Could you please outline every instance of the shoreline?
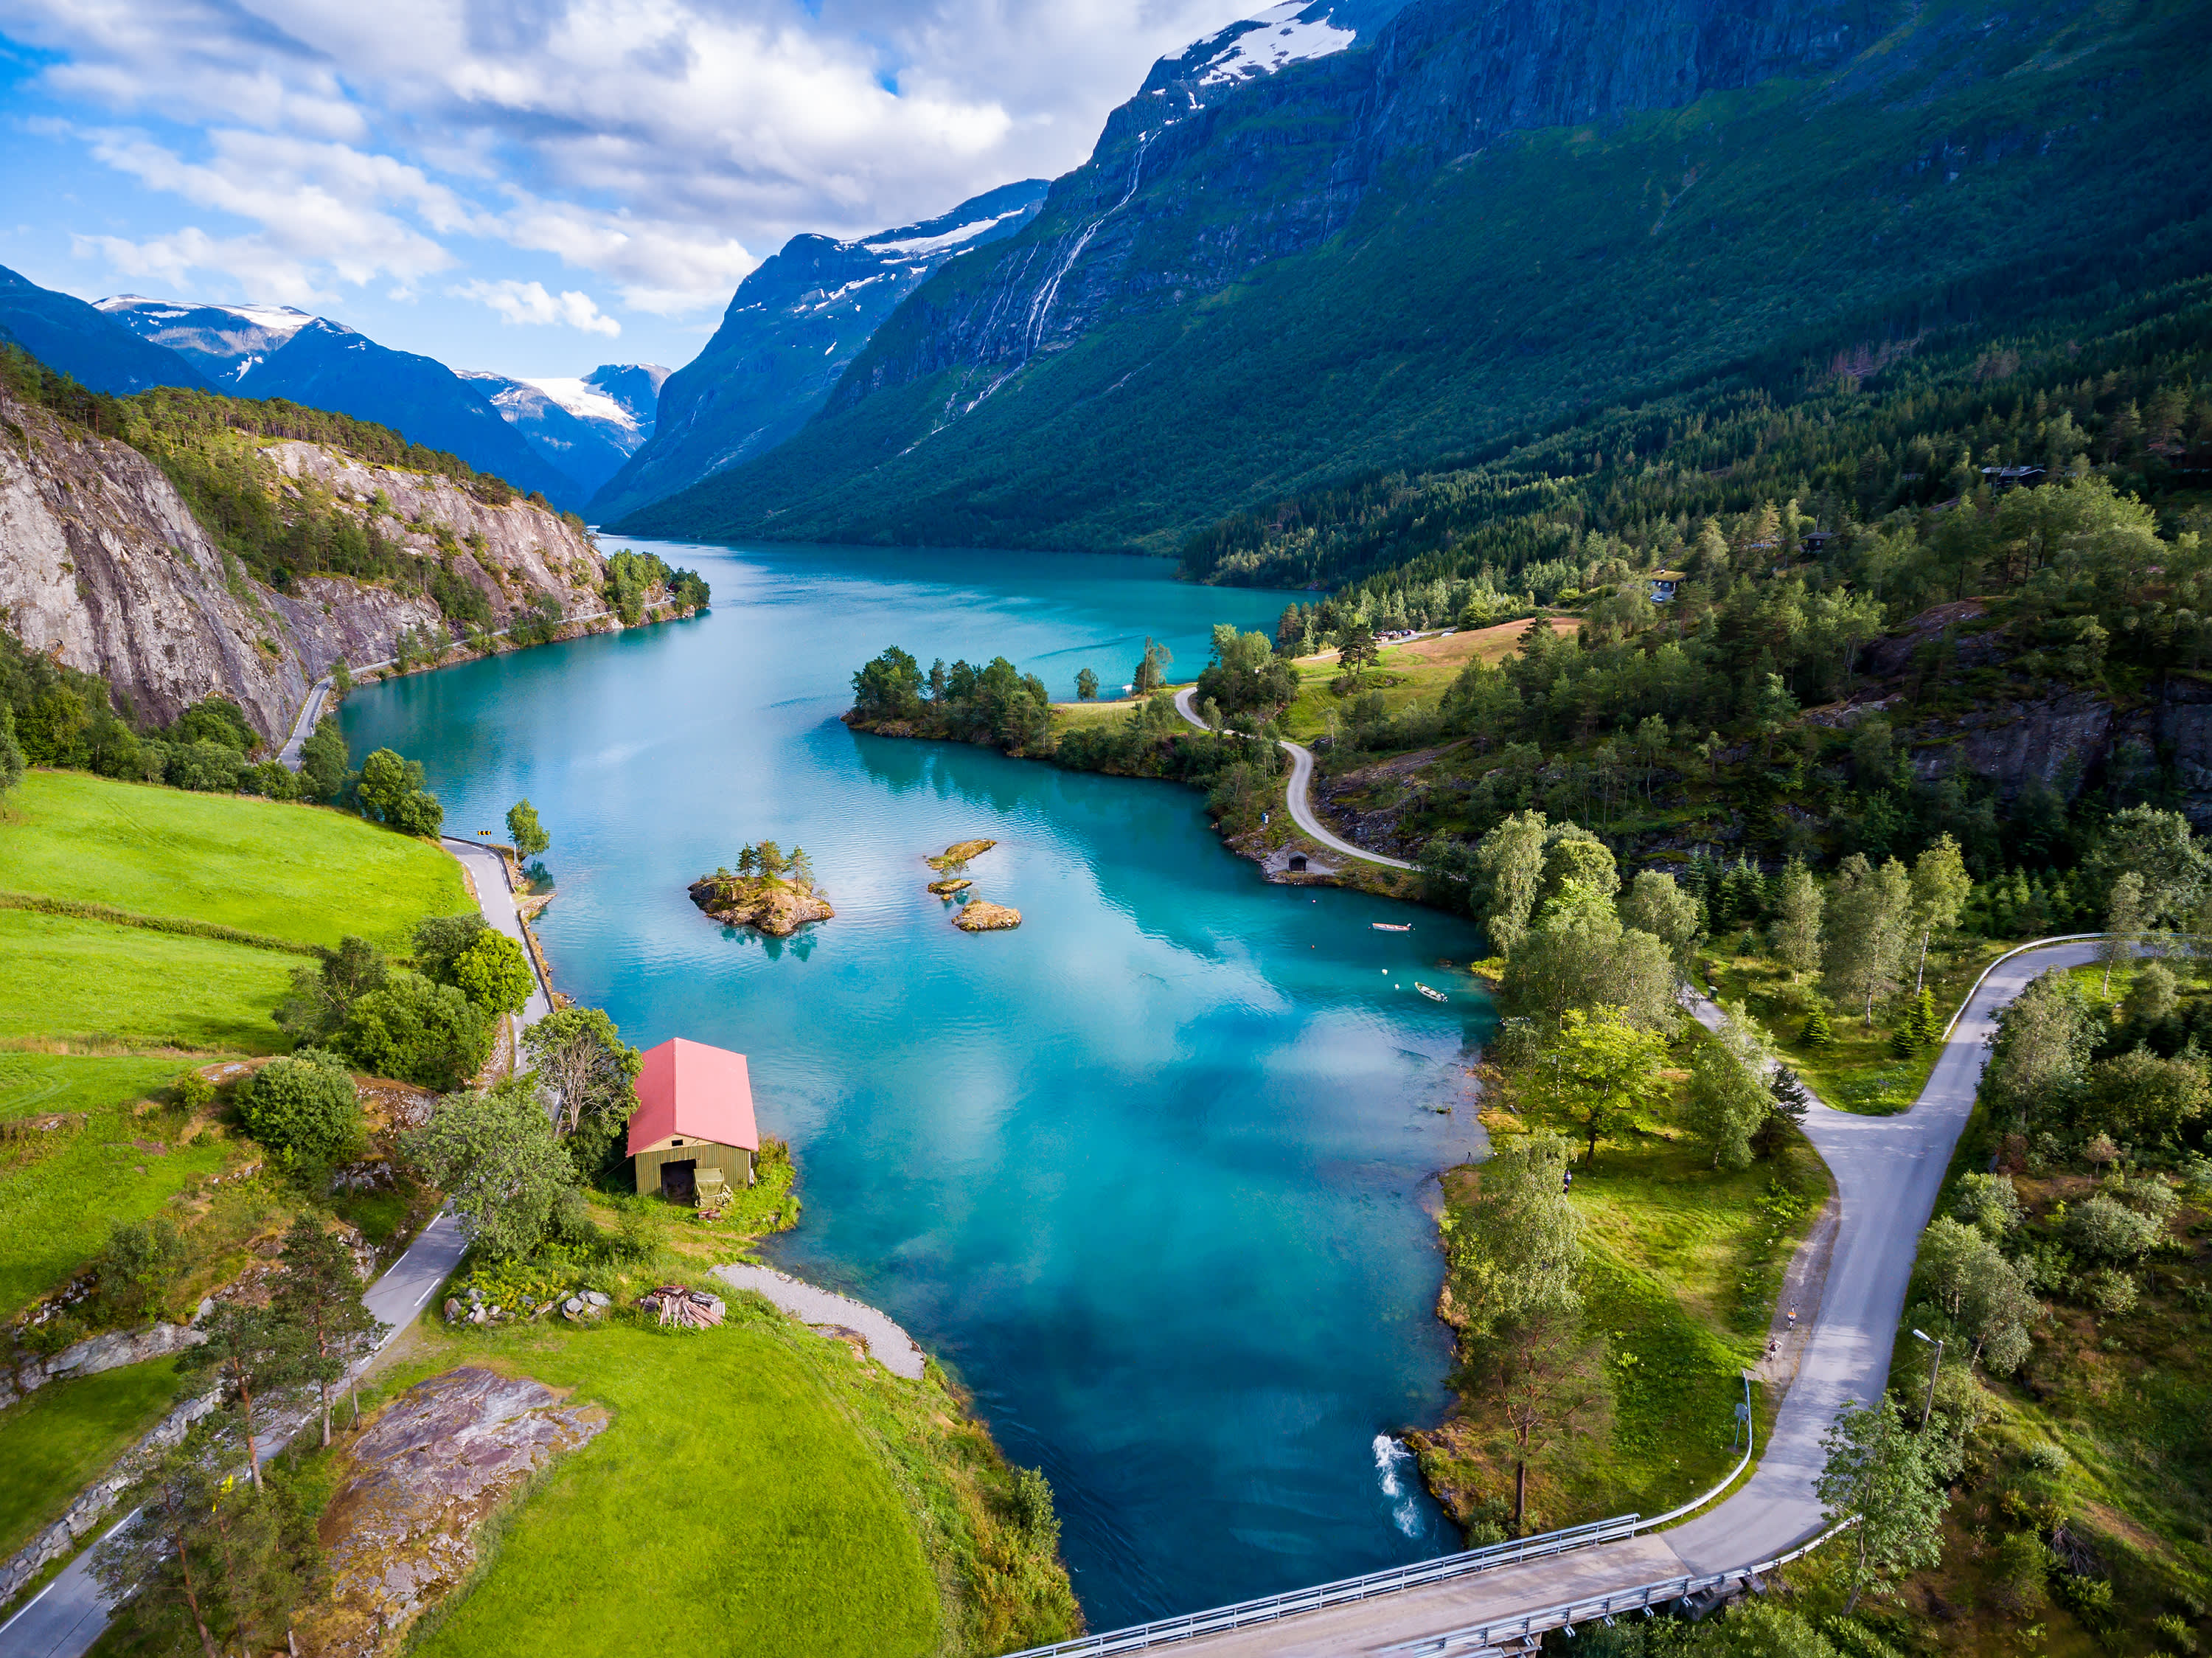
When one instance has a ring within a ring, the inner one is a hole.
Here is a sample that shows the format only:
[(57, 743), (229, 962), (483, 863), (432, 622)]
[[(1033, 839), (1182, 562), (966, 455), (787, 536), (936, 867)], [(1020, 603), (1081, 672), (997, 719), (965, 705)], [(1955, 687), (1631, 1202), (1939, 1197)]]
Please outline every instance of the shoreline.
[[(1279, 815), (1272, 808), (1264, 825), (1247, 831), (1225, 830), (1219, 817), (1208, 816), (1222, 845), (1236, 856), (1257, 865), (1267, 884), (1287, 887), (1322, 887), (1358, 892), (1451, 914), (1422, 893), (1419, 870), (1355, 861), (1306, 835), (1296, 824), (1288, 808), (1287, 788), (1295, 771), (1285, 774), (1285, 798)], [(1203, 787), (1180, 778), (1062, 764), (1056, 750), (1042, 753), (1003, 748), (993, 741), (915, 731), (902, 722), (872, 722), (854, 718), (849, 710), (839, 721), (855, 733), (890, 740), (947, 743), (992, 750), (1013, 759), (1052, 765), (1079, 774), (1162, 783), (1205, 795)], [(1304, 856), (1308, 867), (1299, 871), (1287, 868), (1291, 856)]]

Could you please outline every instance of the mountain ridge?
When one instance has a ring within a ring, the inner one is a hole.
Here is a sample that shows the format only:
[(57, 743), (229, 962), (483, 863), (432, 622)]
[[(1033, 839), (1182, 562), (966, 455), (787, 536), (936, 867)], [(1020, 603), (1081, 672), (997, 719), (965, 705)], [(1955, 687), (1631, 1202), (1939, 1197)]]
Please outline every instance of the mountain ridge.
[(793, 237), (740, 283), (715, 333), (694, 360), (663, 381), (653, 434), (594, 497), (588, 510), (611, 521), (782, 442), (805, 423), (901, 298), (931, 272), (964, 253), (1018, 232), (1044, 197), (1043, 182), (1027, 180), (984, 192), (935, 217), (846, 242), (812, 234)]
[(1021, 235), (933, 275), (881, 326), (815, 422), (781, 448), (623, 521), (633, 533), (1169, 551), (1205, 522), (1335, 476), (1469, 451), (1620, 396), (1723, 371), (1746, 357), (1902, 327), (2021, 267), (2093, 261), (2113, 235), (2154, 236), (2201, 212), (2203, 147), (2184, 114), (2202, 103), (2206, 19), (2175, 3), (2140, 7), (2116, 25), (2087, 3), (2038, 3), (2000, 26), (1973, 5), (1860, 9), (1774, 0), (1744, 11), (1695, 0), (1611, 0), (1522, 19), (1491, 0), (1414, 0), (1366, 44), (1216, 94), (1196, 85), (1193, 54), (1162, 61)]

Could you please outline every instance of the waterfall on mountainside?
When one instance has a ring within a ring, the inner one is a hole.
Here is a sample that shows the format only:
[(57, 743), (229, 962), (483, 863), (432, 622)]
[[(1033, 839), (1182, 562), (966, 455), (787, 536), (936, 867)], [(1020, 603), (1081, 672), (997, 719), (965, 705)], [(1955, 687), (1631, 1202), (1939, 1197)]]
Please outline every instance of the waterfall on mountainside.
[(1086, 246), (1103, 225), (1132, 199), (1139, 186), (1146, 149), (1155, 135), (1148, 133), (1139, 135), (1128, 186), (1121, 199), (1080, 233), (1065, 256), (1032, 301), (1024, 329), (1022, 360), (1026, 361), (1040, 345), (1042, 331), (1056, 298), (1062, 281)]

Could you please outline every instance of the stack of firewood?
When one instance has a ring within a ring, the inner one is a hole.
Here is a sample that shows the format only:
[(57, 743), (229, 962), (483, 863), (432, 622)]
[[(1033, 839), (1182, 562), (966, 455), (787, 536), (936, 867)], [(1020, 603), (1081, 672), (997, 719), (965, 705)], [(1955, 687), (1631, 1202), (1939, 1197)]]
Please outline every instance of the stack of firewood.
[(724, 1301), (704, 1291), (690, 1289), (680, 1285), (670, 1284), (659, 1287), (640, 1299), (639, 1308), (655, 1314), (660, 1325), (703, 1328), (722, 1324), (726, 1310)]

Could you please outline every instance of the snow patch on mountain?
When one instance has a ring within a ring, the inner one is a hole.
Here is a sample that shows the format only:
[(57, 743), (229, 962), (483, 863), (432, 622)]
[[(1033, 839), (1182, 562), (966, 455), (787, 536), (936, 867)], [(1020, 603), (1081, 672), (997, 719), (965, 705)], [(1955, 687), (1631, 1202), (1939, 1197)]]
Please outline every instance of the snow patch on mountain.
[(1328, 1), (1287, 0), (1255, 17), (1231, 26), (1204, 44), (1221, 48), (1206, 60), (1198, 81), (1201, 86), (1239, 82), (1277, 72), (1293, 63), (1328, 56), (1350, 47), (1358, 38), (1357, 29), (1336, 27)]
[(189, 306), (177, 302), (161, 302), (135, 295), (118, 295), (94, 302), (94, 308), (106, 314), (130, 313), (151, 323), (175, 322), (198, 314), (214, 326), (208, 314), (221, 314), (250, 325), (257, 332), (263, 356), (289, 342), (300, 329), (318, 320), (313, 314), (287, 306), (204, 304)]
[(925, 258), (955, 248), (1011, 220), (1025, 220), (1035, 210), (1026, 206), (993, 217), (972, 222), (938, 235), (890, 241), (871, 241), (848, 246), (864, 247), (870, 252), (900, 259)]
[(580, 378), (525, 376), (519, 382), (540, 391), (546, 398), (581, 418), (610, 424), (634, 432), (641, 424), (632, 411), (605, 391)]

